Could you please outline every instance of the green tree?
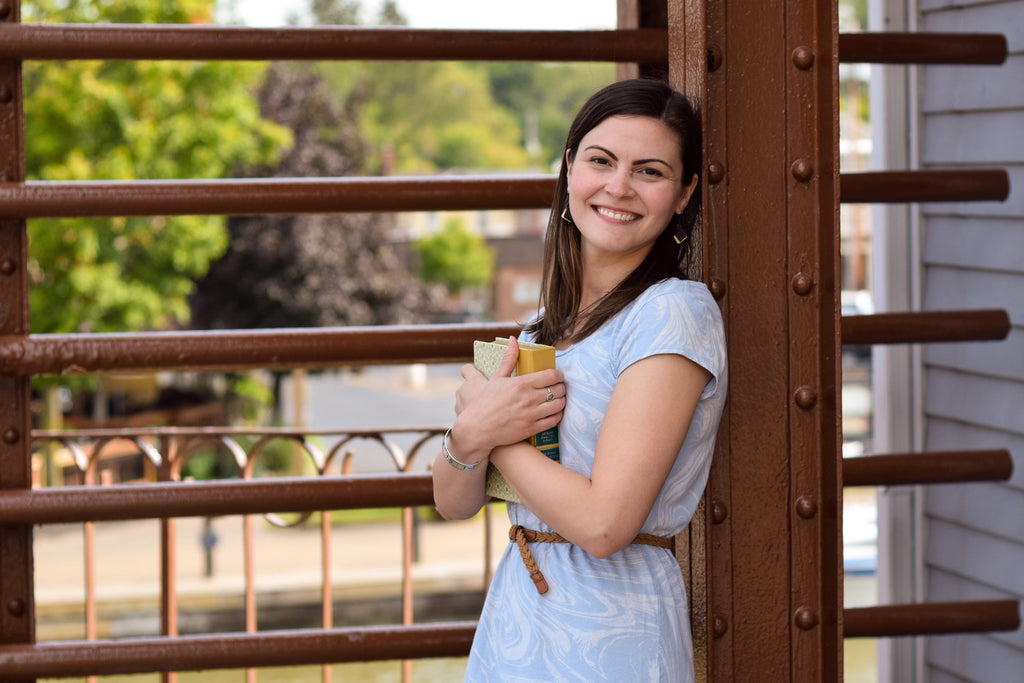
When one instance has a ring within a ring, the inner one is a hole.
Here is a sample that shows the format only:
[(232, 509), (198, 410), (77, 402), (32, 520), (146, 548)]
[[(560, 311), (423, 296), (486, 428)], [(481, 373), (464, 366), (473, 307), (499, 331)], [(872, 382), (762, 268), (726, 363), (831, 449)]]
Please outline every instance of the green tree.
[(426, 282), (442, 283), (451, 295), (468, 288), (482, 286), (491, 282), (493, 278), (495, 257), (493, 249), (487, 246), (483, 238), (470, 231), (461, 219), (455, 217), (447, 220), (439, 232), (419, 239), (412, 245), (419, 259), (419, 277)]
[[(61, 180), (211, 178), (230, 177), (237, 168), (274, 159), (291, 141), (287, 130), (261, 118), (252, 90), (265, 67), (254, 63), (206, 63), (147, 61), (27, 62), (24, 75), (27, 173), (30, 179)], [(160, 329), (187, 322), (193, 278), (200, 277), (228, 245), (223, 217), (184, 216), (179, 217), (37, 220), (29, 222), (31, 291), (29, 300), (34, 333)], [(213, 0), (25, 0), (22, 5), (25, 21), (144, 23), (206, 23), (212, 20)]]
[(492, 62), (484, 64), (493, 100), (513, 115), (522, 124), (523, 136), (521, 143), (530, 155), (530, 161), (535, 165), (548, 168), (559, 160), (571, 120), (588, 97), (594, 92), (615, 80), (614, 65), (602, 63), (561, 63)]

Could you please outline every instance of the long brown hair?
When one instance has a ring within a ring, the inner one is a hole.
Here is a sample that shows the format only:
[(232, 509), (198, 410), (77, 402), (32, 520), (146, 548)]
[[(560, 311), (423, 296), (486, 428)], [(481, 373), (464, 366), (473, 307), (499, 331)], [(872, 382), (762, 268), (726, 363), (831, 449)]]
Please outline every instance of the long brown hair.
[[(545, 239), (541, 303), (544, 313), (525, 328), (539, 343), (553, 344), (567, 337), (578, 342), (591, 334), (635, 299), (652, 284), (671, 277), (684, 279), (692, 247), (689, 237), (700, 218), (701, 190), (699, 181), (682, 213), (674, 216), (658, 237), (646, 258), (615, 287), (591, 306), (581, 328), (575, 329), (580, 312), (582, 281), (581, 240), (579, 231), (571, 221), (561, 216), (568, 208), (567, 175), (568, 163), (575, 159), (582, 138), (607, 118), (620, 115), (649, 117), (661, 121), (677, 134), (681, 144), (682, 173), (680, 182), (687, 186), (695, 176), (701, 178), (702, 156), (702, 135), (700, 118), (694, 105), (665, 82), (647, 79), (632, 79), (613, 83), (591, 96), (578, 113), (568, 133)], [(675, 237), (686, 240), (679, 246)]]

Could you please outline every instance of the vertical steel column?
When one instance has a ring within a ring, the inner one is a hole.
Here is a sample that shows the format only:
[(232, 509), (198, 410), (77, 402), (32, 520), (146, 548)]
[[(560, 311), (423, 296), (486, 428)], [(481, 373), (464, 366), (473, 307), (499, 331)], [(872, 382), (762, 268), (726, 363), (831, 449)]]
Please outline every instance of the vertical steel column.
[[(836, 9), (834, 0), (722, 0), (707, 3), (708, 98), (706, 139), (710, 193), (705, 213), (707, 279), (725, 312), (730, 358), (730, 395), (709, 488), (710, 512), (711, 680), (821, 681), (842, 679), (839, 443), (838, 212)], [(686, 8), (698, 6), (697, 0), (679, 0)]]
[[(0, 644), (27, 644), (35, 642), (32, 543), (32, 529), (30, 525), (0, 526)], [(32, 477), (30, 455), (30, 382), (28, 378), (0, 375), (0, 490), (31, 488)], [(0, 219), (0, 336), (19, 336), (29, 334), (26, 222), (22, 219)], [(24, 180), (24, 139), (21, 74), (21, 61), (3, 59), (0, 63), (0, 182), (16, 182)], [(16, 0), (0, 0), (0, 22), (19, 22), (21, 4)]]

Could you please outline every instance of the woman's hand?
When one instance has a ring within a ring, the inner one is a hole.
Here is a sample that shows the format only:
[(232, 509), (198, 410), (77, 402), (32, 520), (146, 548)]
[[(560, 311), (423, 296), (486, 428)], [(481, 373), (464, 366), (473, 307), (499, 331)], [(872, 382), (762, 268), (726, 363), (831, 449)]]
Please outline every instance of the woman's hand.
[(447, 519), (466, 519), (477, 513), (490, 499), (485, 492), (485, 477), (487, 461), (492, 450), (498, 446), (520, 442), (559, 423), (565, 404), (565, 390), (562, 371), (546, 370), (512, 378), (517, 362), (519, 350), (517, 339), (511, 338), (507, 350), (493, 376), (488, 380), (470, 364), (462, 367), (463, 383), (456, 392), (456, 422), (448, 434), (447, 447), (453, 458), (473, 467), (467, 470), (459, 470), (449, 465), (443, 454), (438, 454), (433, 467), (433, 484), (435, 504), (440, 513)]
[(517, 339), (512, 337), (498, 367), (489, 381), (471, 363), (462, 367), (464, 381), (456, 393), (455, 407), (457, 418), (452, 434), (462, 452), (467, 451), (475, 454), (484, 450), (483, 458), (494, 447), (518, 442), (557, 425), (561, 418), (565, 403), (565, 390), (562, 371), (554, 369), (513, 377), (519, 351)]

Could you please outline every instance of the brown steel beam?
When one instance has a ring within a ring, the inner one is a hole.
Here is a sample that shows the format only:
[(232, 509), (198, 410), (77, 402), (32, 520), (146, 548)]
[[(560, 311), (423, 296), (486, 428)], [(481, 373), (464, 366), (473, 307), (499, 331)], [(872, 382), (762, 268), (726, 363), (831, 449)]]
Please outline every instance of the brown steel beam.
[(633, 62), (664, 61), (667, 50), (667, 33), (663, 30), (548, 31), (416, 29), (392, 27), (255, 28), (215, 26), (114, 24), (104, 25), (56, 24), (30, 24), (15, 26), (0, 26), (0, 57), (30, 60), (102, 59), (107, 60), (143, 59), (164, 60), (459, 60)]
[(841, 176), (841, 202), (846, 203), (960, 202), (979, 201), (1004, 201), (1009, 195), (1009, 178), (1007, 172), (1001, 169), (975, 169), (971, 170), (934, 170), (846, 173)]
[[(0, 182), (0, 217), (44, 218), (94, 216), (209, 215), (258, 215), (345, 212), (547, 208), (554, 193), (554, 178), (549, 176), (477, 176), (458, 178), (430, 176), (426, 177), (309, 178), (301, 179), (98, 181), (57, 182), (37, 181), (22, 183)], [(841, 175), (841, 202), (866, 203), (1003, 201), (1009, 194), (1009, 179), (1005, 170), (923, 171), (855, 173)]]
[(842, 321), (842, 341), (844, 345), (892, 344), (970, 341), (993, 341), (1005, 339), (1010, 332), (1011, 324), (1007, 311), (1000, 309), (981, 309), (983, 310), (889, 313), (854, 316), (843, 316)]
[(470, 360), (473, 340), (516, 335), (520, 328), (510, 322), (472, 325), (455, 324), (441, 325), (273, 329), (258, 330), (48, 335), (25, 337), (0, 337), (0, 374), (19, 376), (92, 373), (103, 371), (143, 371), (165, 369), (210, 371), (255, 368), (273, 369), (420, 362), (453, 362)]
[(1004, 63), (1009, 52), (1005, 35), (992, 33), (873, 33), (864, 32), (839, 35), (839, 51), (840, 61), (850, 63), (998, 65)]
[(850, 638), (948, 634), (978, 632), (1015, 631), (1020, 627), (1019, 603), (1014, 600), (913, 604), (844, 609), (845, 637)]
[[(456, 362), (466, 360), (473, 340), (518, 334), (519, 327), (509, 322), (475, 325), (440, 325), (277, 329), (261, 330), (172, 332), (14, 336), (0, 337), (0, 374), (19, 376), (71, 374), (119, 370), (132, 372), (173, 369), (206, 371), (259, 368), (275, 369), (416, 362)], [(1011, 326), (1005, 310), (990, 310), (878, 314), (842, 317), (842, 343), (848, 345), (949, 342), (1005, 339)]]
[(28, 491), (0, 491), (0, 525), (33, 524), (245, 514), (394, 507), (433, 506), (433, 497), (430, 473), (337, 476), (318, 478), (276, 478), (265, 480), (228, 480), (188, 483), (148, 483), (102, 486), (69, 486)]
[(885, 454), (843, 459), (843, 481), (845, 486), (884, 486), (970, 482), (981, 481), (1008, 481), (1012, 474), (1014, 464), (1008, 450), (980, 450), (970, 451)]
[[(0, 528), (0, 644), (28, 644), (35, 640), (35, 630), (33, 534), (31, 524)], [(27, 376), (0, 376), (0, 492), (25, 492), (33, 485), (30, 453), (31, 405), (30, 380)], [(26, 223), (22, 218), (8, 216), (0, 218), (0, 336), (30, 334), (30, 323), (28, 303), (29, 289)], [(16, 59), (0, 57), (0, 182), (18, 182), (25, 178), (22, 64)], [(0, 0), (0, 28), (17, 26), (20, 20), (20, 3), (15, 0)]]
[[(252, 28), (223, 26), (34, 24), (0, 25), (0, 58), (38, 60), (104, 59), (235, 60), (424, 60), (577, 61), (665, 64), (669, 49), (663, 6), (659, 17), (640, 16), (640, 28), (593, 31), (460, 30), (387, 27)], [(1009, 51), (1003, 34), (949, 33), (853, 33), (839, 35), (839, 61), (896, 64), (950, 64), (983, 65), (1003, 64)], [(639, 10), (647, 10), (649, 3), (639, 3)]]
[(526, 209), (550, 207), (555, 181), (552, 176), (521, 176), (425, 177), (312, 178), (235, 180), (107, 181), (0, 183), (0, 217), (43, 218), (97, 216), (203, 215), (258, 215), (341, 212), (470, 210), (475, 209)]
[(450, 622), (426, 625), (365, 627), (321, 630), (269, 631), (254, 634), (218, 634), (97, 641), (74, 641), (26, 646), (10, 645), (0, 646), (0, 680), (81, 677), (89, 675), (104, 675), (265, 667), (401, 659), (414, 659), (463, 656), (468, 653), (475, 629), (474, 622)]

